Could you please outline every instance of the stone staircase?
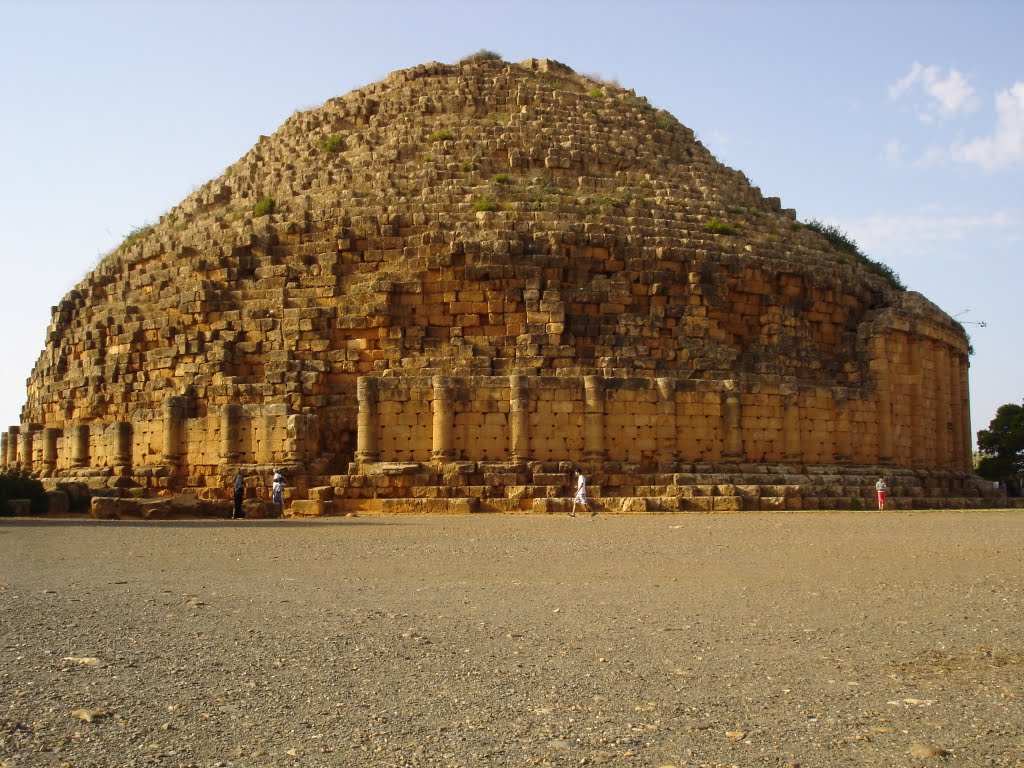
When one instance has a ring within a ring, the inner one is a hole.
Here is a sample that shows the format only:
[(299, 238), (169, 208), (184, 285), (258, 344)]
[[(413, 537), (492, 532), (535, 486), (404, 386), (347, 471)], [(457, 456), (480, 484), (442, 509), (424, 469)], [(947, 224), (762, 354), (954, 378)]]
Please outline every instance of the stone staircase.
[[(1022, 499), (1008, 499), (991, 484), (970, 473), (953, 471), (920, 471), (873, 466), (783, 465), (723, 463), (705, 464), (675, 463), (654, 468), (607, 462), (598, 470), (587, 472), (588, 494), (597, 512), (607, 514), (712, 513), (876, 510), (875, 481), (885, 475), (889, 487), (888, 510), (949, 510), (1023, 508)], [(285, 493), (285, 516), (303, 518), (366, 514), (564, 514), (570, 511), (576, 465), (571, 462), (380, 462), (350, 467), (347, 474), (316, 475), (285, 467), (289, 483)], [(46, 480), (48, 490), (70, 493), (79, 487), (87, 505), (89, 496), (101, 500), (107, 517), (149, 517), (145, 490), (111, 474)], [(188, 485), (173, 497), (203, 506), (205, 517), (230, 514), (230, 471), (218, 484)], [(246, 514), (272, 516), (268, 480), (274, 468), (251, 465), (243, 467), (250, 479)], [(189, 517), (193, 508), (185, 504), (175, 515)]]
[[(824, 510), (876, 510), (874, 485), (879, 476), (886, 476), (889, 489), (888, 510), (1005, 508), (1008, 502), (987, 482), (968, 472), (920, 472), (868, 466), (808, 466), (716, 464), (683, 464), (659, 467), (656, 472), (633, 465), (605, 463), (602, 471), (588, 474), (588, 493), (599, 512), (620, 514)], [(313, 516), (355, 514), (444, 513), (561, 514), (570, 511), (575, 465), (568, 462), (454, 462), (441, 465), (381, 462), (344, 475), (306, 477), (292, 489), (287, 513), (294, 516)]]

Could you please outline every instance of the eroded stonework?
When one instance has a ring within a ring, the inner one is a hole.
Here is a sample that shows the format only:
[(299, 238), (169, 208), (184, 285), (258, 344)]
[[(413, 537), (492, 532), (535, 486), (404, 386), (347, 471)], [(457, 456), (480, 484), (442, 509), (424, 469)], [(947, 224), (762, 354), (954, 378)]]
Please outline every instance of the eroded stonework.
[(45, 348), (31, 375), (21, 424), (4, 433), (0, 458), (50, 476), (135, 486), (137, 494), (190, 491), (202, 498), (227, 498), (229, 481), (240, 467), (262, 488), (274, 467), (291, 477), (289, 508), (299, 515), (361, 509), (430, 509), (424, 500), (449, 499), (444, 508), (544, 511), (567, 491), (569, 469), (583, 466), (607, 508), (817, 508), (869, 502), (873, 474), (889, 474), (897, 506), (981, 504), (970, 462), (968, 343), (962, 327), (921, 296), (896, 287), (807, 227), (735, 171), (719, 164), (683, 125), (632, 92), (583, 77), (552, 61), (425, 64), (293, 116), (276, 132), (99, 265), (55, 307)]

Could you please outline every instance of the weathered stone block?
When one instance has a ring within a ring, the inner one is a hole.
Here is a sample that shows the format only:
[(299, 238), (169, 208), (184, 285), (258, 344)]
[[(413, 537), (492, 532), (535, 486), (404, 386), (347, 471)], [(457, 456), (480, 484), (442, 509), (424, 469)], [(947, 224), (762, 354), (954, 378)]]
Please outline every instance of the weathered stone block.
[(739, 496), (716, 496), (712, 498), (713, 504), (713, 510), (716, 512), (724, 512), (741, 511), (743, 508), (743, 498)]
[(287, 504), (284, 511), (285, 517), (317, 517), (325, 515), (330, 509), (331, 502), (318, 499), (296, 499)]

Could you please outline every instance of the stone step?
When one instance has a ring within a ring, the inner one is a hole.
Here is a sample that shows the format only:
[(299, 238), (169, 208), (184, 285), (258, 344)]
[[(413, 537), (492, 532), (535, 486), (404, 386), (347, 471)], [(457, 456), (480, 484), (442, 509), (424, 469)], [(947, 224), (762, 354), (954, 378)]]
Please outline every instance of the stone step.
[[(477, 498), (457, 497), (455, 498), (389, 498), (367, 499), (336, 499), (324, 506), (322, 515), (371, 514), (468, 514), (483, 511), (496, 511), (484, 509)], [(294, 502), (286, 511), (287, 516), (317, 516), (310, 508), (300, 505), (298, 514), (293, 510), (298, 502)]]

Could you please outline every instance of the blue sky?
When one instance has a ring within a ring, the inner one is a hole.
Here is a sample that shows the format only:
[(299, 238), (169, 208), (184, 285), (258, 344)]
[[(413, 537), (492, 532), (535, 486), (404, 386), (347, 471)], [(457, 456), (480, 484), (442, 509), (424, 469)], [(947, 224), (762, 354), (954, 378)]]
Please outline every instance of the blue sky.
[(986, 427), (1000, 404), (1024, 400), (1020, 261), (1024, 239), (1024, 3), (1004, 1), (630, 2), (426, 2), (228, 1), (68, 2), (0, 0), (0, 254), (5, 275), (0, 317), (5, 339), (0, 377), (0, 429), (18, 423), (27, 378), (44, 343), (50, 308), (132, 229), (157, 219), (196, 187), (216, 176), (292, 114), (427, 60), (451, 62), (485, 47), (512, 61), (541, 56), (562, 61), (580, 72), (615, 80), (677, 116), (725, 164), (743, 171), (768, 196), (777, 196), (804, 221), (816, 218), (844, 229), (873, 258), (891, 266), (908, 285), (966, 323), (976, 351), (971, 362), (972, 430)]

